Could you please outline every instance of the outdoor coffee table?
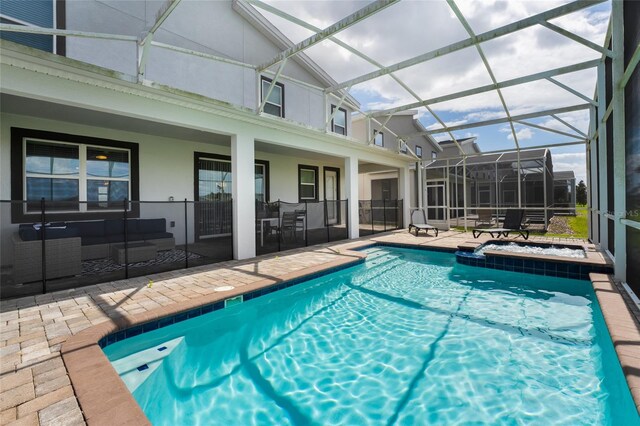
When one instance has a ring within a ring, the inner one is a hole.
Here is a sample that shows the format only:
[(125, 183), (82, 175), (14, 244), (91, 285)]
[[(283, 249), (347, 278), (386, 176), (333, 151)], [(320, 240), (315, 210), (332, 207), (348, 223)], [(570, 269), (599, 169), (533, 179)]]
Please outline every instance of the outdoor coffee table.
[[(128, 244), (128, 257), (127, 259), (129, 263), (135, 263), (155, 259), (157, 252), (157, 246), (151, 243), (145, 242), (132, 242)], [(120, 244), (115, 244), (111, 245), (111, 257), (113, 261), (119, 264), (125, 264), (125, 243)]]

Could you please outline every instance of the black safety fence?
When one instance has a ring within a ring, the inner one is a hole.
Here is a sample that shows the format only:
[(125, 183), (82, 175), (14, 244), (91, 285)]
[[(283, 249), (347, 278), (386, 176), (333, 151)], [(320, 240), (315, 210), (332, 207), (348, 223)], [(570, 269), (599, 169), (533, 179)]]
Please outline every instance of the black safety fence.
[(232, 201), (110, 201), (98, 199), (94, 201), (0, 201), (0, 297), (7, 298), (37, 294), (186, 268), (233, 259), (232, 226)]
[(348, 239), (347, 215), (348, 211), (347, 200), (306, 201), (295, 203), (280, 201), (270, 203), (256, 202), (256, 248), (257, 254), (270, 253), (313, 245)]
[(364, 236), (403, 228), (403, 200), (394, 200), (396, 199), (384, 200), (359, 200), (359, 227), (360, 236)]

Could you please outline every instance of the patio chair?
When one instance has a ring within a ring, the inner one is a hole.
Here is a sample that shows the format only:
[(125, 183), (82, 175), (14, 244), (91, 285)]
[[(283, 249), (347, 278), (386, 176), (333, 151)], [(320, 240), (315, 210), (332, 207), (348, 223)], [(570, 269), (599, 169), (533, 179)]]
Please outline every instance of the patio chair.
[(477, 227), (479, 223), (482, 224), (487, 224), (492, 225), (494, 220), (492, 211), (490, 210), (478, 210), (478, 217), (475, 221), (475, 226)]
[(437, 227), (427, 224), (426, 215), (423, 209), (416, 209), (411, 212), (411, 222), (409, 225), (408, 231), (411, 232), (413, 227), (415, 230), (415, 234), (417, 237), (420, 230), (424, 230), (428, 234), (429, 230), (435, 230), (435, 236), (437, 237), (439, 231)]
[(304, 222), (301, 218), (300, 214), (295, 211), (291, 212), (283, 212), (281, 221), (281, 225), (280, 229), (281, 231), (282, 239), (285, 240), (286, 236), (290, 235), (294, 241), (297, 241), (297, 231), (304, 231)]
[(477, 238), (484, 233), (489, 233), (492, 238), (503, 236), (508, 237), (510, 233), (517, 233), (527, 241), (530, 232), (522, 227), (522, 223), (524, 216), (524, 210), (508, 210), (503, 221), (503, 227), (489, 228), (476, 228), (472, 230), (473, 237)]

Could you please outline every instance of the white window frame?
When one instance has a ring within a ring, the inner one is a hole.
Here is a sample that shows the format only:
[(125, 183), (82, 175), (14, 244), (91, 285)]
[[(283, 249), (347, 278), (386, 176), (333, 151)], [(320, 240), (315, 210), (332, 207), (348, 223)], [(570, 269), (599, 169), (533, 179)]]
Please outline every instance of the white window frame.
[[(335, 114), (333, 119), (332, 117), (332, 132), (340, 135), (347, 136), (347, 113), (346, 109), (340, 107), (338, 109), (336, 105), (331, 105), (331, 113), (333, 114), (336, 109), (336, 107), (338, 111)], [(343, 126), (340, 125), (335, 123), (335, 117), (339, 114), (344, 114), (344, 121), (345, 125)], [(335, 128), (339, 128), (343, 129), (343, 133), (337, 132)]]
[[(266, 114), (271, 115), (276, 117), (285, 118), (285, 101), (284, 103), (285, 89), (284, 84), (276, 81), (274, 88), (279, 87), (281, 96), (280, 95), (280, 100), (281, 104), (274, 103), (267, 100), (264, 105), (271, 105), (280, 108), (280, 115), (276, 115), (266, 112), (264, 108), (262, 112)], [(260, 81), (260, 94), (261, 102), (265, 100), (265, 95), (266, 95), (264, 86), (266, 83), (268, 87), (271, 84), (273, 80), (265, 76), (261, 76)]]
[[(79, 189), (78, 198), (79, 206), (78, 210), (56, 210), (55, 214), (62, 213), (88, 213), (111, 212), (123, 211), (120, 209), (88, 209), (87, 196), (87, 184), (89, 180), (114, 181), (124, 181), (128, 182), (128, 193), (131, 198), (131, 177), (132, 173), (131, 158), (131, 150), (126, 148), (122, 148), (70, 142), (29, 137), (25, 137), (22, 141), (22, 145), (23, 155), (22, 159), (23, 165), (23, 174), (22, 179), (24, 199), (27, 200), (27, 178), (31, 177), (61, 179), (60, 175), (30, 175), (26, 170), (27, 148), (27, 142), (39, 142), (47, 144), (65, 145), (69, 145), (78, 147), (79, 163), (78, 177), (66, 177), (63, 179), (77, 179), (79, 182)], [(97, 177), (91, 177), (87, 176), (87, 148), (95, 148), (126, 152), (129, 166), (129, 178)], [(27, 203), (24, 204), (24, 214), (37, 214), (37, 212), (27, 210)], [(131, 211), (131, 204), (127, 209)]]
[(318, 188), (315, 182), (319, 182), (318, 170), (311, 168), (299, 167), (300, 172), (305, 171), (312, 171), (314, 174), (314, 179), (313, 183), (303, 183), (301, 177), (302, 173), (300, 173), (300, 178), (298, 184), (300, 186), (309, 186), (313, 187), (314, 191), (314, 195), (311, 197), (302, 197), (302, 191), (300, 191), (300, 195), (299, 200), (310, 200), (315, 201), (319, 199), (318, 194)]
[[(384, 147), (384, 132), (380, 131), (374, 129), (373, 132), (374, 140), (374, 144), (375, 146)], [(376, 143), (378, 142), (378, 135), (380, 135), (380, 144)]]
[[(423, 154), (422, 147), (420, 145), (416, 145), (415, 148), (415, 154), (420, 158), (424, 157), (423, 156)], [(418, 152), (419, 150), (419, 154)]]

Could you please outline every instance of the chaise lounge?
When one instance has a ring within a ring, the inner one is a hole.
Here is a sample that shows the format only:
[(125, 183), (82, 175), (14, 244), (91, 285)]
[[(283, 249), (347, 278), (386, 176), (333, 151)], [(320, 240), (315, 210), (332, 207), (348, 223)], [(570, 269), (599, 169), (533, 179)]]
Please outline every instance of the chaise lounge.
[(473, 228), (472, 233), (474, 238), (478, 238), (482, 233), (489, 233), (492, 238), (498, 238), (501, 236), (508, 237), (510, 233), (517, 233), (527, 241), (530, 232), (522, 227), (522, 223), (524, 216), (524, 210), (508, 210), (505, 216), (502, 228)]
[(438, 228), (432, 225), (427, 224), (426, 215), (423, 209), (416, 209), (411, 212), (411, 222), (407, 231), (411, 232), (413, 228), (417, 237), (420, 230), (424, 230), (428, 234), (429, 230), (435, 230), (435, 236), (437, 237), (439, 232)]

